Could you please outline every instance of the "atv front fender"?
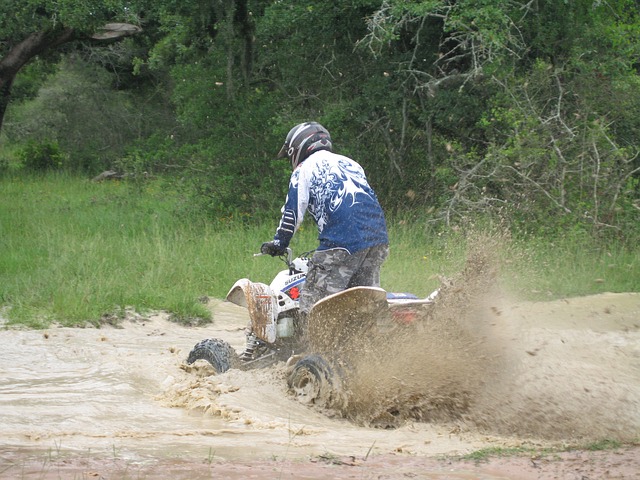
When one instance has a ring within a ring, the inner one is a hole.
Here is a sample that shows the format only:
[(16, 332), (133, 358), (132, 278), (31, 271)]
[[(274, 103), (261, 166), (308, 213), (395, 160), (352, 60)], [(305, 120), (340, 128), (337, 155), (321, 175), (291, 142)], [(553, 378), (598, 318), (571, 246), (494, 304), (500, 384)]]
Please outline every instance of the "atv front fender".
[(260, 339), (268, 343), (274, 343), (276, 340), (277, 301), (273, 291), (269, 286), (263, 283), (253, 282), (245, 278), (237, 281), (230, 290), (227, 295), (226, 300), (234, 304), (247, 308), (249, 312), (253, 334)]

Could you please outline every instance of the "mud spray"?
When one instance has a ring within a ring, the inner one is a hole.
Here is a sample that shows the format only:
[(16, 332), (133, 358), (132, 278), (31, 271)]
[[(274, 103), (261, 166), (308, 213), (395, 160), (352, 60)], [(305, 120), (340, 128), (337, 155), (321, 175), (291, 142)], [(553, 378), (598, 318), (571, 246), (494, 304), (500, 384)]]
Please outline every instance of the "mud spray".
[(510, 303), (498, 286), (499, 263), (497, 254), (504, 245), (504, 237), (481, 237), (470, 245), (466, 266), (460, 274), (445, 283), (435, 305), (416, 322), (389, 330), (373, 328), (350, 345), (350, 366), (346, 373), (345, 402), (337, 406), (341, 414), (358, 424), (392, 429), (409, 421), (456, 423), (456, 429), (537, 439), (587, 441), (605, 438), (626, 441), (637, 439), (640, 434), (640, 389), (637, 376), (640, 353), (637, 343), (622, 332), (597, 333), (588, 329), (559, 329), (529, 328), (523, 331), (510, 310)]
[(396, 427), (409, 420), (432, 422), (458, 421), (468, 414), (476, 398), (486, 387), (486, 382), (491, 381), (506, 369), (505, 358), (495, 334), (496, 324), (489, 319), (481, 318), (481, 305), (495, 287), (497, 277), (496, 260), (491, 256), (495, 249), (485, 248), (479, 244), (471, 248), (464, 270), (455, 278), (444, 281), (436, 302), (408, 324), (396, 324), (393, 318), (379, 319), (377, 327), (367, 332), (368, 338), (360, 338), (358, 343), (351, 346), (353, 353), (349, 378), (348, 404), (343, 409), (346, 416), (359, 423), (386, 428)]

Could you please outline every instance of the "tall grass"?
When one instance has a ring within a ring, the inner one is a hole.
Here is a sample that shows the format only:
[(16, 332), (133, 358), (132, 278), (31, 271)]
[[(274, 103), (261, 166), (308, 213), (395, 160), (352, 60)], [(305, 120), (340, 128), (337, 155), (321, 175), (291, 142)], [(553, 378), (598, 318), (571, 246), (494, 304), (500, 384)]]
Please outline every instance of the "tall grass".
[[(64, 325), (99, 324), (103, 317), (122, 316), (127, 307), (138, 311), (167, 310), (179, 321), (208, 320), (210, 313), (199, 300), (203, 296), (222, 298), (237, 279), (244, 277), (267, 283), (284, 264), (269, 257), (252, 257), (262, 242), (271, 238), (278, 218), (264, 218), (248, 226), (228, 219), (196, 218), (189, 220), (175, 213), (182, 201), (160, 180), (137, 186), (115, 181), (94, 184), (89, 180), (61, 175), (40, 177), (6, 177), (0, 180), (0, 312), (11, 323), (19, 323), (38, 328), (57, 322)], [(637, 251), (630, 251), (616, 245), (600, 246), (588, 239), (556, 241), (528, 239), (511, 242), (504, 250), (506, 283), (518, 294), (531, 298), (551, 298), (611, 291), (640, 291), (640, 262)], [(440, 276), (452, 275), (463, 266), (468, 238), (461, 233), (433, 234), (422, 223), (390, 219), (391, 254), (382, 271), (383, 285), (386, 289), (426, 295), (438, 286)], [(292, 245), (296, 253), (311, 250), (316, 246), (315, 226), (309, 221), (296, 236)]]
[(127, 306), (138, 310), (161, 309), (170, 311), (179, 318), (208, 318), (208, 312), (197, 299), (202, 296), (223, 296), (234, 280), (242, 276), (258, 275), (259, 263), (246, 261), (260, 244), (257, 238), (268, 238), (268, 231), (258, 228), (250, 229), (217, 221), (195, 223), (182, 220), (174, 215), (177, 199), (164, 189), (161, 182), (151, 183), (142, 191), (135, 191), (121, 182), (93, 183), (87, 180), (60, 176), (43, 178), (19, 178), (2, 181), (0, 196), (0, 301), (10, 308), (9, 315), (12, 321), (28, 322), (31, 326), (43, 326), (54, 320), (64, 324), (95, 323), (104, 315), (120, 315)]
[(508, 250), (510, 254), (504, 263), (511, 290), (532, 299), (546, 299), (577, 296), (607, 292), (640, 292), (640, 246), (630, 248), (620, 243), (604, 242), (597, 242), (585, 236), (568, 236), (557, 238), (531, 238), (515, 240)]

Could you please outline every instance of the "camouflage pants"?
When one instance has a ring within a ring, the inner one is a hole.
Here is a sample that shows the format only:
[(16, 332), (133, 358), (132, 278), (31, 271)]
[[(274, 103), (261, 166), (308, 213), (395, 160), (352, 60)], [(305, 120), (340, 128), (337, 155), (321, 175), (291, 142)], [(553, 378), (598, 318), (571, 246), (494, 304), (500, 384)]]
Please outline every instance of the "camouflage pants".
[(304, 286), (301, 292), (300, 303), (300, 312), (307, 315), (314, 303), (327, 296), (355, 286), (380, 286), (380, 269), (389, 252), (387, 245), (378, 245), (351, 254), (343, 249), (333, 249), (316, 251), (311, 259), (309, 269)]

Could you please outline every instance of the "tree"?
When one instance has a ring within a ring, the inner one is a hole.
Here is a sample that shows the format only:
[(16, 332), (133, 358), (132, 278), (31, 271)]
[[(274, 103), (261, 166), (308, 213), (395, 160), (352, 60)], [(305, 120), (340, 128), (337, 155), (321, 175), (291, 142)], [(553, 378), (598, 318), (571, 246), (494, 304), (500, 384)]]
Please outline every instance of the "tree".
[[(144, 25), (145, 33), (106, 49), (82, 48), (87, 67), (107, 68), (117, 75), (117, 82), (100, 84), (100, 91), (113, 88), (137, 106), (150, 94), (164, 109), (161, 123), (146, 122), (133, 141), (130, 136), (104, 146), (106, 162), (117, 161), (122, 169), (154, 166), (177, 173), (173, 177), (193, 195), (192, 203), (224, 217), (266, 211), (279, 202), (287, 164), (270, 162), (291, 125), (310, 118), (322, 122), (333, 134), (337, 151), (363, 162), (387, 210), (425, 209), (454, 224), (478, 214), (500, 214), (527, 224), (589, 224), (602, 231), (637, 223), (640, 161), (637, 139), (640, 135), (640, 16), (636, 0), (573, 0), (550, 2), (523, 0), (335, 0), (155, 0), (83, 0), (26, 0), (26, 6), (0, 6), (0, 121), (16, 73), (30, 58), (37, 57), (14, 86), (23, 97), (34, 91), (50, 59), (72, 47), (71, 40), (102, 44), (120, 37), (113, 33), (96, 34), (99, 27), (112, 20)], [(94, 95), (99, 103), (75, 113), (90, 116), (114, 97)], [(61, 110), (53, 100), (59, 91), (47, 91), (39, 97), (56, 115)], [(69, 62), (59, 62), (57, 80), (66, 87), (70, 80)], [(73, 127), (60, 121), (46, 123), (61, 139)], [(38, 111), (39, 103), (22, 107), (21, 121)], [(111, 125), (125, 125), (114, 108)], [(85, 157), (76, 145), (67, 147)], [(16, 123), (15, 131), (28, 132)]]
[[(404, 79), (407, 114), (395, 120), (395, 132), (411, 132), (391, 138), (391, 148), (414, 160), (404, 165), (423, 165), (431, 179), (427, 192), (429, 203), (438, 203), (445, 222), (461, 221), (475, 213), (496, 212), (529, 225), (559, 226), (586, 224), (598, 231), (618, 231), (623, 217), (634, 219), (640, 173), (640, 153), (636, 141), (640, 132), (640, 83), (638, 57), (640, 50), (640, 17), (635, 0), (550, 2), (502, 0), (387, 0), (369, 19), (369, 33), (361, 42), (377, 59), (391, 56), (399, 61), (393, 74)], [(403, 140), (411, 136), (429, 147), (421, 160), (417, 148), (407, 149)], [(421, 178), (419, 172), (404, 177)], [(440, 144), (440, 154), (431, 146)]]
[(54, 56), (57, 49), (71, 42), (81, 40), (102, 44), (109, 43), (140, 32), (141, 28), (131, 23), (114, 23), (119, 20), (135, 20), (131, 3), (121, 0), (79, 2), (72, 0), (53, 2), (45, 0), (28, 0), (18, 4), (11, 2), (1, 2), (0, 7), (0, 130), (2, 125), (5, 112), (11, 98), (12, 85), (19, 71), (36, 56), (45, 58)]

